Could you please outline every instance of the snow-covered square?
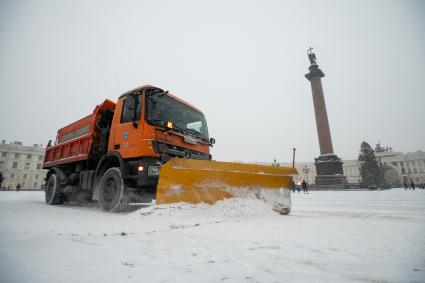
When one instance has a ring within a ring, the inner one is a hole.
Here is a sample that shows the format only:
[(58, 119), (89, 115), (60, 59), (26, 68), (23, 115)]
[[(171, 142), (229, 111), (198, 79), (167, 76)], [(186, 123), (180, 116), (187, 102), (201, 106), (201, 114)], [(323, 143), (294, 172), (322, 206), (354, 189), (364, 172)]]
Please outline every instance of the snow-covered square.
[(292, 194), (292, 210), (289, 216), (280, 216), (259, 200), (227, 199), (212, 206), (201, 204), (196, 205), (182, 204), (143, 207), (135, 206), (131, 212), (118, 214), (103, 212), (94, 204), (84, 205), (78, 204), (51, 206), (44, 204), (44, 192), (0, 192), (0, 282), (425, 282), (425, 190), (414, 190), (392, 189), (383, 191), (342, 191), (299, 193)]

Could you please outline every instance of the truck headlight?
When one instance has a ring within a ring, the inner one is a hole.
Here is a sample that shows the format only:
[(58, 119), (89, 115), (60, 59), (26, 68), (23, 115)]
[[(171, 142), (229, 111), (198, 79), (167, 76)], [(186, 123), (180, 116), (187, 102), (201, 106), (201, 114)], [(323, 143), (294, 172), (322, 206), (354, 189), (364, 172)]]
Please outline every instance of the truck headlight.
[(148, 166), (148, 175), (151, 176), (159, 176), (160, 172), (160, 166)]

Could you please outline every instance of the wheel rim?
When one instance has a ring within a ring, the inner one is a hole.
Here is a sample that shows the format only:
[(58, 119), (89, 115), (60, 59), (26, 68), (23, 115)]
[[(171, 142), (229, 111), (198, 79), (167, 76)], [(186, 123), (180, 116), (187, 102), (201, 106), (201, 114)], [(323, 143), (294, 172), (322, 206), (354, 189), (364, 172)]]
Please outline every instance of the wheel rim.
[(107, 201), (112, 201), (115, 197), (118, 190), (118, 188), (117, 184), (113, 178), (109, 178), (106, 182), (104, 188), (104, 193), (103, 191), (104, 199)]

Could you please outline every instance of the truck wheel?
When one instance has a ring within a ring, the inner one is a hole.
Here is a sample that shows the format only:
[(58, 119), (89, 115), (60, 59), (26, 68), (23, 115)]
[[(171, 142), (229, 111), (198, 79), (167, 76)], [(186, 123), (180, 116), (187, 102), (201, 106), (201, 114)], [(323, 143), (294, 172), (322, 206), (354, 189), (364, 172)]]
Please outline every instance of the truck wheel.
[(45, 202), (50, 205), (54, 205), (61, 204), (63, 201), (60, 190), (60, 185), (57, 178), (56, 174), (52, 174), (49, 178), (45, 188)]
[(100, 181), (99, 194), (99, 203), (102, 209), (106, 211), (115, 212), (119, 212), (127, 209), (129, 204), (127, 194), (125, 188), (124, 182), (121, 176), (121, 172), (119, 168), (114, 167), (107, 170), (103, 175)]

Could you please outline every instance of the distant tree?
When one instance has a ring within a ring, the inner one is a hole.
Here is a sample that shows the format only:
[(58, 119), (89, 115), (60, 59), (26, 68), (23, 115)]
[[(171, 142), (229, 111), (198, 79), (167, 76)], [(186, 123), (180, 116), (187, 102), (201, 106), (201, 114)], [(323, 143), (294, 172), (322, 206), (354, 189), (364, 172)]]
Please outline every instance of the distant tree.
[(380, 186), (382, 181), (382, 172), (380, 164), (379, 164), (374, 151), (371, 147), (367, 142), (363, 141), (361, 144), (360, 152), (358, 158), (360, 165), (360, 172), (363, 186)]

